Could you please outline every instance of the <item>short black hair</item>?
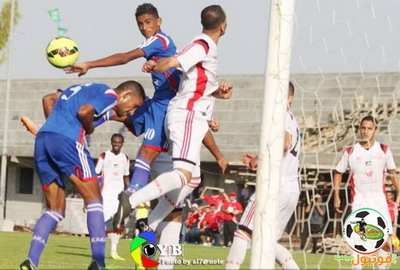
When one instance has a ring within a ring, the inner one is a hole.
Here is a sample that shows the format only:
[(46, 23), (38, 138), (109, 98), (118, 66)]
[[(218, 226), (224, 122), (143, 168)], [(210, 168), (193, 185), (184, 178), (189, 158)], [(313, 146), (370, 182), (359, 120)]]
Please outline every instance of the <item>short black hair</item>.
[(201, 23), (202, 25), (204, 30), (212, 30), (217, 29), (220, 25), (226, 21), (226, 15), (224, 11), (220, 5), (210, 5), (202, 10), (201, 15)]
[(123, 144), (124, 142), (124, 138), (122, 134), (118, 133), (114, 133), (111, 138), (111, 142), (112, 142), (114, 138), (118, 137), (121, 138)]
[(295, 90), (293, 83), (289, 81), (289, 85), (288, 94), (290, 96), (294, 96)]
[(377, 129), (377, 125), (378, 123), (376, 119), (372, 116), (370, 115), (366, 115), (368, 116), (363, 117), (360, 123), (360, 127), (364, 121), (369, 121), (373, 123), (374, 123), (375, 129)]
[(157, 18), (159, 18), (159, 16), (158, 11), (156, 7), (150, 3), (144, 3), (140, 5), (139, 5), (136, 10), (135, 15), (136, 18), (144, 14), (149, 14), (153, 15)]
[(139, 83), (135, 81), (131, 80), (124, 82), (119, 85), (118, 86), (115, 90), (116, 93), (120, 93), (124, 91), (129, 91), (136, 96), (137, 96), (145, 100), (145, 92), (143, 86)]

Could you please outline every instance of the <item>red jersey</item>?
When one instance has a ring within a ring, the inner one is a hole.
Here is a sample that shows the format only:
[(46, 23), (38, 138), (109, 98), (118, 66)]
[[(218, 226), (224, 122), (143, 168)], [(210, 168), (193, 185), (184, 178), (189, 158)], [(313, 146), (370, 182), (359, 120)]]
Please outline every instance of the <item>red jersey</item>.
[(214, 204), (217, 208), (219, 211), (222, 205), (225, 201), (225, 197), (222, 195), (212, 195), (210, 196), (204, 196), (204, 200), (206, 200), (209, 205), (210, 205)]
[(234, 220), (236, 223), (236, 216), (234, 213), (234, 212), (239, 211), (243, 211), (243, 208), (240, 202), (236, 201), (227, 201), (223, 204), (222, 209), (224, 213), (224, 220), (229, 221)]

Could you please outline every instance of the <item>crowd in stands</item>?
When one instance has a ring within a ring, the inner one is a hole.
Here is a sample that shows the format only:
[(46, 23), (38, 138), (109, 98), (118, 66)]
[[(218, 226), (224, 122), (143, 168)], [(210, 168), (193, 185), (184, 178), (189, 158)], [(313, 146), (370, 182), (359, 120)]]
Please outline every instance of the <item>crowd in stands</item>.
[(199, 196), (199, 197), (187, 202), (188, 213), (184, 216), (184, 220), (181, 237), (181, 242), (201, 244), (205, 246), (224, 246), (229, 247), (232, 243), (234, 233), (237, 227), (237, 224), (244, 209), (243, 204), (245, 204), (248, 197), (241, 194), (241, 203), (238, 199), (238, 195), (235, 191), (231, 191), (227, 194), (224, 189), (220, 188), (206, 186), (203, 189)]

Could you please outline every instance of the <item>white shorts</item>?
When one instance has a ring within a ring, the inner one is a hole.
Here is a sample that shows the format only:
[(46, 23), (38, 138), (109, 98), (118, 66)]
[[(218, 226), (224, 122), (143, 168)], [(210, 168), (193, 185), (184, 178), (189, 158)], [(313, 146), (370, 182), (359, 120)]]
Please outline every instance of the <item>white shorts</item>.
[(103, 207), (104, 217), (105, 221), (106, 221), (114, 216), (114, 215), (117, 211), (119, 203), (118, 199), (118, 195), (111, 199), (106, 198), (108, 197), (103, 197)]
[(173, 169), (181, 168), (192, 172), (195, 166), (199, 166), (200, 160), (200, 151), (203, 139), (206, 133), (209, 129), (207, 119), (205, 114), (201, 112), (191, 111), (180, 109), (171, 109), (167, 112), (166, 121), (166, 132), (172, 146)]
[[(277, 233), (277, 240), (281, 237), (285, 228), (291, 217), (296, 208), (300, 194), (292, 192), (280, 192), (279, 195), (277, 215), (277, 221), (276, 225)], [(251, 230), (253, 230), (254, 217), (256, 193), (254, 193), (250, 198), (248, 203), (239, 223), (239, 224), (244, 226)]]

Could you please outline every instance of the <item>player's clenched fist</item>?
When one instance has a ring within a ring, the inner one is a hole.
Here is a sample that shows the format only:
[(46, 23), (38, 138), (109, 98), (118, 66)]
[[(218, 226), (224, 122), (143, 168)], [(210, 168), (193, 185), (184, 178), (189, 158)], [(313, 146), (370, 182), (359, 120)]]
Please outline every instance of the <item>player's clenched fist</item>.
[(151, 73), (152, 72), (154, 68), (157, 64), (154, 60), (149, 60), (145, 62), (142, 68), (142, 71), (147, 73)]

